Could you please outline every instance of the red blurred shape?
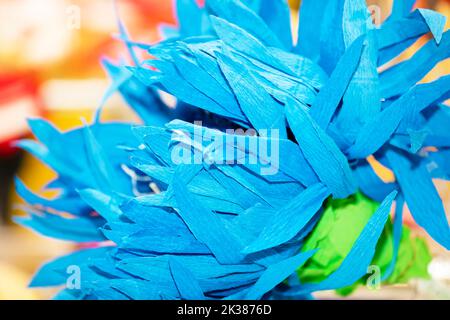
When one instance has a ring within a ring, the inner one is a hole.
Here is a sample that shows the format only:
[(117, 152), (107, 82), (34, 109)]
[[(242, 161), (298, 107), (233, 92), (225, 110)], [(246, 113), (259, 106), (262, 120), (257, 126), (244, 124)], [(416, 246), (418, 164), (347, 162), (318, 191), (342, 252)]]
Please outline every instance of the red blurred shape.
[(12, 146), (12, 142), (26, 135), (28, 131), (26, 125), (25, 119), (28, 117), (35, 117), (41, 115), (43, 110), (42, 105), (38, 96), (38, 83), (35, 76), (30, 73), (9, 73), (7, 74), (0, 74), (0, 157), (6, 157), (14, 154), (17, 150)]

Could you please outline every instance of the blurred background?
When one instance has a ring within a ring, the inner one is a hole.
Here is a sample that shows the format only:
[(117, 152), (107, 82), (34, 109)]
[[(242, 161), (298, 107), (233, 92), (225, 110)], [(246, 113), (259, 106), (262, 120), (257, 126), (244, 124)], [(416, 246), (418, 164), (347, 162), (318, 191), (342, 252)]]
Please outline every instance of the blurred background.
[[(109, 83), (99, 61), (104, 55), (114, 59), (122, 59), (125, 51), (120, 42), (114, 40), (112, 35), (117, 32), (117, 24), (112, 0), (0, 0), (0, 299), (48, 299), (54, 294), (54, 290), (28, 289), (27, 285), (32, 275), (43, 262), (75, 249), (73, 244), (42, 237), (11, 223), (11, 216), (18, 213), (14, 208), (21, 201), (13, 191), (13, 178), (16, 174), (34, 191), (38, 192), (55, 175), (52, 171), (29, 155), (25, 154), (14, 148), (13, 141), (28, 136), (26, 117), (43, 117), (50, 120), (62, 131), (81, 125), (83, 118), (89, 120)], [(450, 299), (450, 255), (429, 241), (434, 257), (430, 267), (431, 281), (414, 281), (406, 285), (385, 288), (375, 291), (359, 290), (353, 298), (413, 299), (417, 298)], [(147, 43), (158, 40), (158, 24), (175, 24), (171, 0), (118, 0), (120, 14), (134, 40)], [(103, 117), (109, 120), (130, 121), (136, 118), (116, 95), (108, 101)], [(450, 0), (418, 0), (416, 6), (432, 8), (450, 17)], [(430, 80), (450, 72), (450, 63), (446, 60), (431, 71), (426, 80)], [(374, 0), (367, 3), (379, 5), (382, 20), (389, 15), (392, 0)], [(450, 213), (450, 190), (448, 184), (437, 185)], [(292, 19), (294, 24), (298, 23), (296, 11), (301, 3), (295, 0), (290, 2), (293, 9)], [(412, 48), (400, 58), (408, 58), (418, 48)], [(324, 298), (334, 298), (333, 293), (327, 292), (319, 294)], [(410, 218), (406, 216), (406, 223), (414, 227)], [(420, 39), (415, 47), (427, 40)], [(413, 232), (422, 233), (416, 227)]]

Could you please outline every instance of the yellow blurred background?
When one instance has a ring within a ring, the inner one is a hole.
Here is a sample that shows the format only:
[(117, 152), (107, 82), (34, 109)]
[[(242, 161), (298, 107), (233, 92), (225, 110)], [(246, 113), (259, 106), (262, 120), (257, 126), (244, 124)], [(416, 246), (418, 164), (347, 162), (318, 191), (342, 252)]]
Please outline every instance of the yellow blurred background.
[[(4, 221), (0, 226), (0, 299), (45, 299), (51, 297), (55, 290), (28, 289), (27, 285), (35, 269), (45, 261), (72, 250), (73, 244), (45, 238), (11, 224), (8, 219), (15, 212), (12, 204), (21, 202), (13, 191), (11, 178), (15, 173), (34, 191), (38, 191), (55, 175), (52, 171), (32, 157), (10, 147), (11, 141), (28, 135), (25, 117), (42, 116), (52, 121), (61, 131), (80, 125), (83, 118), (89, 121), (109, 82), (99, 63), (101, 56), (108, 56), (116, 59), (127, 58), (120, 42), (114, 40), (112, 36), (118, 31), (112, 0), (0, 0), (0, 169), (0, 186), (5, 198), (1, 199), (0, 214)], [(158, 39), (157, 27), (159, 23), (174, 23), (171, 0), (118, 0), (120, 14), (134, 40), (142, 42), (152, 42)], [(450, 298), (450, 260), (448, 255), (431, 243), (435, 258), (431, 266), (433, 278), (430, 282), (419, 282), (393, 288), (385, 288), (377, 292), (358, 291), (357, 298)], [(136, 119), (118, 96), (114, 96), (107, 104), (104, 115), (105, 119), (126, 121)], [(418, 6), (432, 8), (450, 17), (450, 0), (431, 1), (419, 0)], [(427, 76), (427, 81), (450, 72), (450, 65), (448, 61), (440, 64)], [(371, 0), (367, 3), (380, 5), (382, 17), (388, 17), (392, 0)], [(450, 189), (447, 184), (441, 184), (439, 188), (449, 210)], [(295, 11), (299, 6), (299, 1), (290, 1), (293, 11), (293, 22), (298, 23)], [(411, 55), (417, 48), (413, 48), (404, 54), (402, 60)], [(322, 297), (333, 297), (331, 293), (322, 293)], [(426, 40), (422, 39), (415, 47)]]

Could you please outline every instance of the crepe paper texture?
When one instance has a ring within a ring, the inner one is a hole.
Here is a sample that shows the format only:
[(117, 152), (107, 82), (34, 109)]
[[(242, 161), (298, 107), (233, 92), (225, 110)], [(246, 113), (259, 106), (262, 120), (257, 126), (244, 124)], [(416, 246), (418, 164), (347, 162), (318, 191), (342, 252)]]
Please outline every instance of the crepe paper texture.
[[(31, 280), (32, 287), (63, 286), (56, 299), (310, 299), (317, 291), (333, 289), (347, 296), (360, 285), (379, 284), (404, 283), (415, 277), (428, 278), (427, 266), (431, 258), (425, 240), (414, 236), (401, 222), (406, 205), (419, 226), (444, 248), (450, 249), (450, 231), (444, 208), (432, 179), (449, 180), (450, 110), (445, 104), (450, 92), (448, 75), (427, 84), (421, 80), (437, 63), (449, 57), (450, 35), (444, 28), (446, 17), (427, 9), (412, 10), (415, 1), (395, 1), (391, 16), (380, 25), (375, 25), (363, 0), (302, 0), (298, 32), (291, 32), (290, 12), (285, 0), (208, 0), (201, 7), (193, 0), (175, 1), (179, 26), (162, 28), (164, 40), (150, 44), (134, 42), (119, 18), (119, 38), (124, 44), (132, 63), (101, 61), (113, 81), (100, 104), (94, 122), (63, 133), (44, 120), (35, 119), (28, 122), (38, 141), (24, 140), (18, 144), (59, 173), (45, 188), (60, 190), (57, 196), (50, 200), (32, 192), (18, 179), (17, 191), (28, 204), (23, 209), (28, 215), (16, 217), (17, 222), (45, 236), (76, 243), (95, 244), (94, 248), (81, 250), (46, 263)], [(103, 103), (118, 90), (143, 123), (104, 123), (99, 120)], [(426, 34), (429, 41), (407, 61), (385, 65)], [(388, 183), (377, 174), (376, 162), (393, 176)], [(142, 51), (152, 55), (152, 59), (141, 59)]]

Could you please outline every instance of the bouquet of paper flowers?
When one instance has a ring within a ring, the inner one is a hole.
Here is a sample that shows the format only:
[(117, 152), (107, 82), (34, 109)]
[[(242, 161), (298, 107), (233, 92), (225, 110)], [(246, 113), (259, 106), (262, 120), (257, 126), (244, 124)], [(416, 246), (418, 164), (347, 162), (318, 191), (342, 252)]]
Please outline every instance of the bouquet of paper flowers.
[[(401, 221), (406, 204), (417, 224), (444, 248), (450, 249), (450, 231), (444, 208), (432, 179), (450, 179), (450, 109), (443, 104), (450, 94), (450, 76), (428, 83), (419, 83), (438, 62), (450, 57), (450, 34), (444, 31), (445, 17), (428, 9), (413, 9), (414, 0), (396, 0), (389, 18), (380, 26), (374, 25), (364, 0), (302, 0), (298, 31), (291, 32), (291, 14), (285, 0), (209, 0), (201, 7), (193, 0), (177, 0), (176, 5), (179, 27), (162, 26), (164, 40), (156, 44), (135, 43), (121, 22), (119, 39), (126, 44), (133, 64), (103, 62), (113, 81), (105, 99), (118, 90), (145, 124), (101, 123), (100, 108), (93, 122), (64, 134), (44, 120), (30, 120), (30, 125), (39, 142), (24, 140), (19, 145), (43, 161), (59, 174), (46, 188), (61, 190), (56, 198), (49, 200), (33, 193), (18, 179), (17, 190), (27, 203), (27, 217), (17, 217), (15, 221), (44, 235), (77, 243), (96, 243), (94, 248), (78, 251), (45, 264), (34, 277), (30, 286), (65, 286), (56, 298), (65, 299), (309, 299), (315, 291), (336, 289), (344, 295), (372, 279), (382, 283), (402, 283), (413, 277), (426, 277), (430, 254), (423, 239), (413, 237)], [(429, 34), (433, 37), (408, 60), (391, 62), (419, 38)], [(395, 178), (388, 181), (378, 175), (377, 166), (391, 171)], [(149, 52), (151, 59), (139, 59), (139, 51)], [(389, 214), (395, 204), (393, 219)]]

